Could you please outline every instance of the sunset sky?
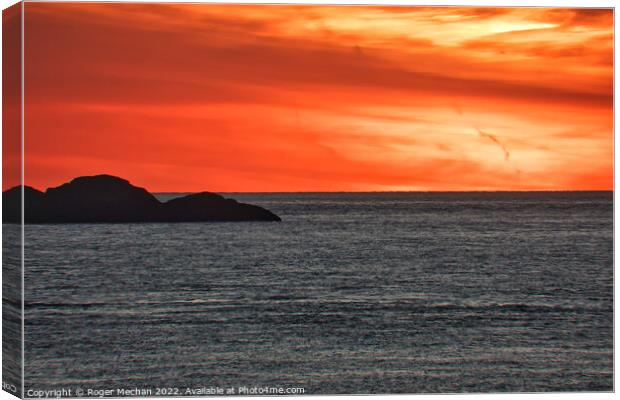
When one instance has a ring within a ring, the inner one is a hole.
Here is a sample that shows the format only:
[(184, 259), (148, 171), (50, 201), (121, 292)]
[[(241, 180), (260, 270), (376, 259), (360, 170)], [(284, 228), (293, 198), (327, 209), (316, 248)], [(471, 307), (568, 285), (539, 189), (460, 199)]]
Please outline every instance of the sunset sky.
[[(57, 185), (77, 176), (107, 173), (120, 176), (152, 191), (382, 191), (405, 190), (568, 190), (613, 189), (613, 14), (611, 10), (523, 8), (430, 8), (416, 7), (189, 5), (25, 3), (25, 183), (40, 189)], [(4, 189), (19, 183), (4, 181)]]

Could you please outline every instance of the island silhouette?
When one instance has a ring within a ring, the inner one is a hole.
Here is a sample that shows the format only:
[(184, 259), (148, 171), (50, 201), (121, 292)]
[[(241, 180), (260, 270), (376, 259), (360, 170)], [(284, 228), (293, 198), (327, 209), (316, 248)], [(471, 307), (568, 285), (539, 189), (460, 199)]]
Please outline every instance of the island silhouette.
[[(133, 186), (129, 181), (115, 176), (103, 174), (94, 176), (80, 176), (55, 188), (49, 188), (44, 192), (28, 186), (23, 186), (24, 196), (24, 223), (119, 223), (142, 222), (206, 222), (247, 221), (281, 221), (280, 217), (268, 210), (258, 206), (238, 202), (210, 192), (195, 193), (165, 202), (161, 202), (144, 188)], [(3, 223), (21, 223), (22, 200), (21, 195), (22, 186), (17, 186), (3, 192)]]

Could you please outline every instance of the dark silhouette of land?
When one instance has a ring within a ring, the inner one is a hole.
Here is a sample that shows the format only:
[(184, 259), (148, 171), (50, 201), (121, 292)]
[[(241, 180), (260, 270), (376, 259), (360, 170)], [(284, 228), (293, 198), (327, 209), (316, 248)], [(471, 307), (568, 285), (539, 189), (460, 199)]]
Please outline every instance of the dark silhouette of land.
[[(229, 221), (281, 221), (280, 217), (262, 207), (241, 203), (210, 192), (197, 193), (174, 199), (163, 203), (145, 189), (131, 185), (127, 180), (109, 175), (78, 177), (69, 182), (43, 192), (28, 186), (24, 186), (24, 223), (117, 223), (140, 222), (206, 222)], [(3, 223), (21, 223), (21, 185), (3, 192)]]

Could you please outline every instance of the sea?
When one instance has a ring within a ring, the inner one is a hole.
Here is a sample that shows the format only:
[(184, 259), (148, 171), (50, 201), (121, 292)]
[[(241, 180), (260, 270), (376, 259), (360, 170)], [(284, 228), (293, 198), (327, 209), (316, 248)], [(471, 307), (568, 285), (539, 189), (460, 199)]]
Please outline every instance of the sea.
[[(193, 395), (221, 389), (224, 394), (311, 394), (358, 394), (613, 391), (613, 192), (601, 192), (391, 193), (229, 193), (224, 196), (267, 208), (281, 217), (283, 222), (25, 225), (25, 390), (72, 390), (71, 395), (133, 395), (138, 394)], [(6, 237), (17, 225), (4, 225)], [(180, 194), (158, 194), (162, 201)]]

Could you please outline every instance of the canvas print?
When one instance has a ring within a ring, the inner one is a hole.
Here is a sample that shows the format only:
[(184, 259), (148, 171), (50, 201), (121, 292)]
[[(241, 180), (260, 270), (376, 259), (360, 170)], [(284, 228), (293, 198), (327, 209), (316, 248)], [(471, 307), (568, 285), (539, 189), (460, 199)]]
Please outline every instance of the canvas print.
[(613, 8), (286, 5), (60, 2), (21, 2), (3, 11), (3, 178), (2, 182), (3, 390), (19, 397), (97, 397), (539, 392), (613, 392)]

